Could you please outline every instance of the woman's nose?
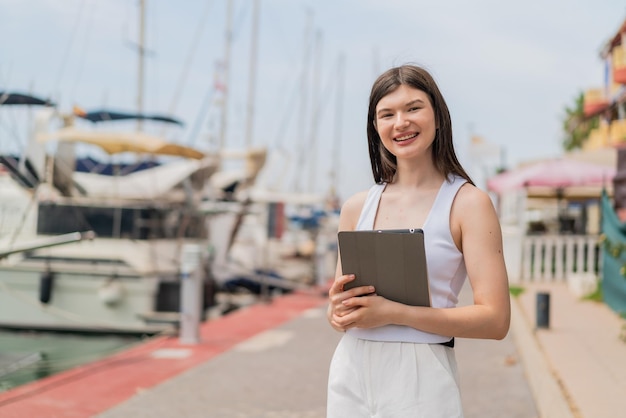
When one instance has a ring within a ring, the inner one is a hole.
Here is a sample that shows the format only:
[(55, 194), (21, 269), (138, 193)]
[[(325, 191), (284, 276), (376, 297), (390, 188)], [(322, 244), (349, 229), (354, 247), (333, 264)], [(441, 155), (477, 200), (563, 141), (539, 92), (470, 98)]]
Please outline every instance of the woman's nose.
[(401, 128), (405, 127), (407, 126), (409, 122), (405, 115), (401, 113), (398, 113), (395, 123), (396, 127)]

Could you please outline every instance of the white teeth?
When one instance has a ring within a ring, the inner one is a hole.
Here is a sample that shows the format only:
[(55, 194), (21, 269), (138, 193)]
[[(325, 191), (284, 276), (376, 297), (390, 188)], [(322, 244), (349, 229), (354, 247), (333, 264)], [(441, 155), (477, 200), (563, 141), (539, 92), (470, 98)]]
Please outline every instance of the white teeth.
[(415, 132), (414, 134), (410, 134), (402, 137), (396, 138), (396, 141), (404, 141), (412, 138), (418, 135)]

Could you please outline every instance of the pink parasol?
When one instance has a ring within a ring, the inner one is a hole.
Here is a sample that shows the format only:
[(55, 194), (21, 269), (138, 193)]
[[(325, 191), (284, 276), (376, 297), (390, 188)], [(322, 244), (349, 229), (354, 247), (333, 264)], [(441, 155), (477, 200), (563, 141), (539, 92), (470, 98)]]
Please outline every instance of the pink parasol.
[(563, 158), (542, 161), (508, 171), (490, 178), (487, 182), (488, 190), (501, 194), (501, 193), (530, 186), (542, 186), (558, 188), (564, 188), (576, 186), (600, 186), (610, 184), (616, 172), (617, 168)]

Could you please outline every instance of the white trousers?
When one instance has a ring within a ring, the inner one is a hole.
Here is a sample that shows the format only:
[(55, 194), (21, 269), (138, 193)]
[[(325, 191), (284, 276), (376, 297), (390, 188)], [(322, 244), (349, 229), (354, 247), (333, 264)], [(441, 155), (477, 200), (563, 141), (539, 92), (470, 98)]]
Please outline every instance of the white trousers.
[(338, 344), (330, 365), (327, 402), (327, 418), (419, 418), (461, 418), (463, 415), (456, 360), (453, 348), (438, 344), (424, 344), (372, 341), (359, 339), (346, 334)]

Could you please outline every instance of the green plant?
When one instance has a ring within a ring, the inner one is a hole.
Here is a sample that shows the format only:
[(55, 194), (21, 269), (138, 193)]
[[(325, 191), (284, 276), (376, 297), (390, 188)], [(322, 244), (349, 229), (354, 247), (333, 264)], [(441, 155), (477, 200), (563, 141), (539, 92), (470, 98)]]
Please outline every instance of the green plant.
[(509, 290), (510, 294), (514, 297), (517, 297), (522, 294), (525, 290), (526, 289), (520, 286), (509, 286)]
[(581, 148), (589, 136), (590, 131), (599, 126), (599, 117), (597, 116), (590, 118), (586, 117), (584, 113), (584, 93), (580, 92), (574, 99), (572, 106), (565, 107), (562, 123), (563, 135), (562, 145), (565, 151), (570, 151)]
[(604, 301), (603, 297), (602, 288), (599, 281), (598, 282), (594, 291), (582, 297), (583, 300), (588, 300), (598, 302), (602, 302)]

